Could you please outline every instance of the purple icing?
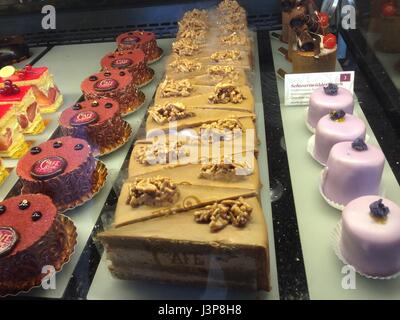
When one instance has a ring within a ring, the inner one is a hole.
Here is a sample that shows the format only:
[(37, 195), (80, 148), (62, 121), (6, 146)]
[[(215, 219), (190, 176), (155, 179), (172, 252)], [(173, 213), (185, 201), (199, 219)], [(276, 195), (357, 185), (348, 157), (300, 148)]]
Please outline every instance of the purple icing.
[(379, 200), (374, 202), (370, 204), (369, 208), (370, 208), (371, 213), (374, 217), (382, 219), (386, 218), (390, 211), (389, 208), (384, 205), (382, 199)]
[(352, 148), (357, 151), (364, 151), (368, 150), (368, 146), (367, 145), (362, 138), (357, 138), (352, 144)]
[(342, 110), (337, 110), (339, 111), (334, 111), (330, 112), (330, 119), (333, 121), (337, 121), (345, 118), (346, 113)]
[(332, 96), (334, 96), (338, 94), (338, 86), (336, 84), (330, 83), (326, 86), (324, 86), (324, 90), (325, 94)]

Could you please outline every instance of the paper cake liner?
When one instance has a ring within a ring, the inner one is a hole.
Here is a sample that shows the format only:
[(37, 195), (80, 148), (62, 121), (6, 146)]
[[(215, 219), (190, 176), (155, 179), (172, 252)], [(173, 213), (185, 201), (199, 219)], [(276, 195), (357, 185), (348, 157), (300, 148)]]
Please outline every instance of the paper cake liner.
[(126, 112), (122, 113), (121, 114), (122, 117), (124, 117), (132, 114), (140, 109), (144, 106), (146, 97), (145, 98), (145, 94), (141, 91), (139, 91), (139, 97), (140, 104), (137, 106), (130, 106)]
[[(56, 274), (57, 273), (61, 272), (65, 264), (69, 262), (71, 257), (74, 253), (77, 242), (77, 235), (76, 228), (72, 220), (65, 215), (59, 214), (57, 218), (64, 226), (67, 233), (67, 245), (64, 251), (64, 258), (61, 260), (60, 265), (56, 270)], [(13, 296), (23, 293), (27, 293), (33, 289), (41, 287), (42, 279), (47, 275), (41, 274), (36, 276), (22, 284), (21, 284), (15, 288), (16, 290), (12, 292), (8, 293), (4, 295), (0, 295), (0, 297)]]
[(384, 277), (381, 277), (368, 275), (362, 272), (347, 262), (347, 261), (344, 257), (341, 251), (340, 243), (342, 232), (342, 220), (340, 220), (336, 225), (331, 235), (331, 243), (333, 250), (338, 258), (343, 264), (352, 266), (358, 274), (364, 277), (369, 279), (380, 280), (389, 280), (394, 279), (400, 275), (400, 271), (396, 274)]
[(113, 145), (101, 148), (99, 154), (97, 155), (95, 153), (95, 156), (103, 156), (107, 155), (117, 150), (126, 144), (129, 140), (131, 136), (133, 131), (131, 127), (128, 122), (124, 121), (123, 120), (124, 135)]
[(305, 110), (305, 118), (304, 118), (307, 129), (312, 133), (315, 134), (315, 128), (312, 127), (308, 122), (308, 116), (309, 108), (308, 106)]
[(97, 161), (95, 169), (92, 176), (93, 185), (92, 183), (92, 190), (88, 193), (84, 195), (79, 199), (72, 202), (68, 204), (57, 205), (58, 213), (63, 213), (67, 211), (71, 210), (79, 206), (81, 206), (93, 198), (104, 186), (106, 182), (107, 174), (107, 169), (105, 165), (102, 161)]

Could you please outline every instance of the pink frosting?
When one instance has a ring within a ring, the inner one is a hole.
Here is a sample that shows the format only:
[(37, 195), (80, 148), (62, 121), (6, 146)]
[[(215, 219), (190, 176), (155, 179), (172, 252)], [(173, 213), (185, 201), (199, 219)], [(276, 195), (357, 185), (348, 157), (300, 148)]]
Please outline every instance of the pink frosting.
[(352, 265), (359, 271), (367, 275), (383, 277), (392, 275), (400, 271), (400, 208), (393, 202), (383, 198), (383, 204), (388, 207), (390, 211), (385, 220), (379, 221), (370, 214), (370, 204), (382, 198), (375, 195), (358, 198), (350, 202), (343, 211), (342, 216), (342, 234), (340, 244), (342, 253), (347, 262)]
[(317, 126), (315, 136), (315, 142), (314, 155), (319, 162), (326, 165), (331, 148), (337, 143), (347, 141), (353, 141), (358, 138), (365, 140), (366, 134), (366, 128), (364, 122), (355, 116), (348, 114), (344, 117), (344, 121), (334, 121), (330, 119), (330, 115), (327, 115), (321, 118)]
[(324, 193), (327, 198), (339, 204), (346, 205), (351, 201), (359, 197), (367, 195), (374, 195), (379, 194), (379, 188), (385, 163), (385, 159), (384, 155), (380, 149), (372, 145), (368, 144), (368, 150), (364, 151), (357, 151), (352, 148), (352, 142), (341, 142), (333, 146), (328, 159), (325, 178), (322, 187)]
[(348, 90), (339, 87), (337, 95), (329, 95), (325, 94), (323, 87), (317, 89), (311, 94), (308, 115), (307, 119), (308, 123), (312, 128), (316, 127), (319, 120), (324, 116), (328, 114), (332, 111), (338, 110), (342, 110), (348, 114), (353, 114), (354, 108), (354, 99), (352, 94)]

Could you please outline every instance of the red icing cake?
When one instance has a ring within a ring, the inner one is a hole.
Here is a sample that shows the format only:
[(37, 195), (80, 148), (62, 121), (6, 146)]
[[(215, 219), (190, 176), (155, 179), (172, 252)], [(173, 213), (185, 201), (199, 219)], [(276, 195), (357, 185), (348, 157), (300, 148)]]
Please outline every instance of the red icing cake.
[(154, 71), (146, 65), (146, 57), (143, 51), (139, 49), (130, 50), (120, 51), (115, 52), (105, 55), (101, 61), (101, 65), (104, 70), (111, 70), (115, 69), (120, 70), (127, 70), (132, 74), (133, 80), (137, 87), (141, 87), (149, 83), (153, 79), (154, 75)]
[(93, 187), (93, 177), (96, 166), (96, 160), (93, 156), (90, 146), (85, 140), (71, 137), (62, 137), (56, 139), (50, 140), (32, 148), (24, 157), (20, 159), (17, 165), (16, 172), (22, 181), (23, 186), (22, 191), (23, 194), (32, 193), (41, 193), (50, 196), (53, 200), (57, 207), (62, 207), (80, 199), (91, 192)]
[(148, 64), (156, 61), (161, 58), (162, 53), (162, 49), (157, 46), (156, 37), (153, 32), (139, 31), (129, 31), (131, 32), (124, 33), (118, 36), (116, 40), (119, 51), (137, 49), (141, 49), (145, 53)]
[(108, 70), (103, 72), (97, 73), (90, 76), (83, 81), (81, 85), (82, 92), (87, 100), (97, 100), (103, 97), (114, 99), (119, 103), (122, 116), (135, 110), (141, 106), (145, 99), (144, 93), (137, 89), (133, 81), (132, 75), (129, 72), (121, 70)]
[(33, 285), (38, 285), (45, 274), (42, 274), (42, 268), (48, 265), (53, 266), (57, 271), (68, 260), (73, 251), (76, 241), (76, 232), (72, 222), (65, 223), (66, 217), (57, 214), (57, 208), (49, 197), (41, 194), (27, 194), (14, 197), (0, 202), (0, 295), (14, 294), (22, 290), (29, 290)]
[(69, 108), (63, 111), (59, 120), (60, 125), (63, 135), (87, 140), (95, 154), (102, 154), (104, 151), (120, 144), (124, 137), (125, 123), (120, 114), (118, 102), (107, 98), (96, 100), (88, 100), (80, 102)]

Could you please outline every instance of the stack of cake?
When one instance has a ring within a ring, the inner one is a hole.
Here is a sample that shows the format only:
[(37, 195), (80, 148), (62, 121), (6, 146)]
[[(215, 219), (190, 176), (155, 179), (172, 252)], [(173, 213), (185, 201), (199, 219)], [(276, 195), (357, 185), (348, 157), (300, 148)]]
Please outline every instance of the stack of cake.
[(320, 11), (313, 0), (305, 0), (303, 1), (282, 1), (283, 32), (281, 40), (288, 43), (287, 59), (293, 63), (293, 73), (324, 72), (335, 72), (336, 64), (337, 40), (335, 35), (329, 32), (329, 15)]
[(257, 142), (254, 120), (254, 100), (247, 77), (247, 72), (252, 69), (251, 56), (251, 39), (248, 34), (245, 10), (235, 1), (224, 0), (214, 11), (194, 10), (186, 13), (179, 23), (178, 37), (172, 46), (174, 51), (168, 60), (165, 80), (160, 84), (146, 122), (146, 138), (136, 142), (130, 159), (128, 180), (124, 183), (117, 205), (113, 227), (97, 235), (105, 246), (112, 274), (121, 279), (146, 279), (164, 282), (204, 285), (222, 285), (260, 290), (270, 290), (267, 228), (258, 197), (261, 188), (256, 157)]

